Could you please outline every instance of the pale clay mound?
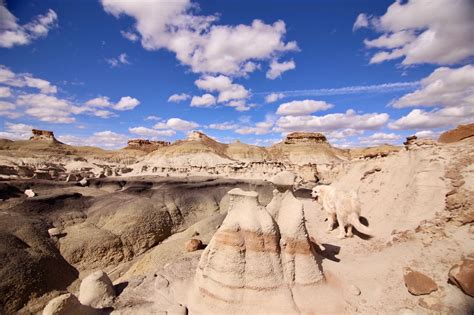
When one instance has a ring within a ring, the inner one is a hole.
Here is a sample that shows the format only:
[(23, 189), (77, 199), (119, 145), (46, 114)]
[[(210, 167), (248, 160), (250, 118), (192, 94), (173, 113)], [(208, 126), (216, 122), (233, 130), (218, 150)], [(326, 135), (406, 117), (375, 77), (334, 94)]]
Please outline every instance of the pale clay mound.
[[(332, 162), (317, 165), (318, 179), (342, 190), (356, 190), (360, 196), (363, 223), (369, 226), (375, 237), (369, 238), (357, 233), (353, 238), (337, 239), (337, 231), (326, 233), (325, 213), (309, 194), (315, 183), (305, 179), (294, 194), (284, 188), (275, 190), (270, 181), (221, 179), (206, 178), (207, 167), (185, 167), (181, 176), (191, 171), (202, 176), (182, 178), (147, 176), (135, 166), (148, 156), (134, 150), (111, 152), (33, 141), (16, 142), (0, 141), (0, 153), (5, 181), (0, 184), (0, 232), (1, 236), (0, 261), (0, 302), (2, 314), (41, 313), (47, 303), (55, 297), (60, 296), (53, 306), (68, 308), (67, 303), (92, 314), (101, 310), (78, 304), (81, 280), (98, 270), (104, 270), (113, 282), (116, 296), (106, 299), (110, 314), (199, 313), (275, 313), (374, 314), (470, 314), (474, 309), (474, 299), (448, 280), (449, 271), (463, 259), (474, 260), (474, 139), (469, 138), (449, 144), (411, 138), (404, 148), (385, 148), (354, 151), (332, 150), (326, 143), (314, 143), (312, 148), (321, 147), (330, 148), (322, 155), (338, 158)], [(230, 177), (247, 172), (255, 179), (272, 177), (283, 170), (299, 170), (295, 179), (299, 183), (303, 168), (288, 163), (253, 162), (244, 167), (217, 169), (226, 172), (216, 177)], [(419, 272), (436, 283), (437, 289), (426, 295), (412, 296), (404, 281), (404, 271), (408, 267)], [(198, 155), (226, 157), (228, 150), (197, 133), (189, 141), (209, 144), (206, 152), (189, 152), (183, 163)], [(89, 176), (87, 186), (55, 180), (30, 179), (31, 171), (38, 176), (59, 179), (71, 172)], [(299, 150), (299, 143), (282, 143), (277, 154), (287, 157)], [(185, 245), (190, 238), (200, 240), (207, 248), (188, 252)], [(238, 156), (246, 158), (263, 152), (253, 148)], [(28, 198), (24, 192), (30, 189), (37, 195)], [(306, 166), (305, 174), (315, 171), (311, 166)], [(97, 178), (102, 173), (109, 178)]]

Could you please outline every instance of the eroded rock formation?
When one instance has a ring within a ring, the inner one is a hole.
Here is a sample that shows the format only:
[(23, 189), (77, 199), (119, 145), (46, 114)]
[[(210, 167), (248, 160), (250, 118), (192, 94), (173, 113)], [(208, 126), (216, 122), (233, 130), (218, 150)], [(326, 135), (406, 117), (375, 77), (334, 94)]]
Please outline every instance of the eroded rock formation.
[(144, 151), (149, 153), (161, 147), (169, 146), (171, 142), (161, 141), (156, 141), (144, 139), (132, 139), (128, 141), (128, 146), (124, 149), (132, 149)]
[(28, 140), (33, 141), (44, 141), (53, 143), (58, 144), (63, 144), (57, 140), (54, 135), (53, 131), (42, 130), (36, 129), (32, 129), (32, 132), (33, 136)]
[(284, 141), (285, 144), (307, 143), (327, 143), (327, 139), (326, 138), (322, 133), (302, 132), (292, 132), (287, 135)]
[(441, 134), (438, 140), (438, 142), (443, 143), (450, 143), (460, 141), (469, 137), (473, 137), (474, 135), (474, 123), (469, 124), (465, 125), (460, 125), (454, 129), (445, 132)]

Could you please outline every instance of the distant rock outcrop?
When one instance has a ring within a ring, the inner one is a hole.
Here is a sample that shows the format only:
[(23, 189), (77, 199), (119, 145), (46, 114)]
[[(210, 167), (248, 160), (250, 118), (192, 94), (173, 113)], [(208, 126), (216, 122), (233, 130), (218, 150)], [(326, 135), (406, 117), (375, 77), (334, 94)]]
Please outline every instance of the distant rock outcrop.
[(58, 144), (63, 144), (55, 138), (53, 131), (42, 130), (36, 129), (32, 129), (32, 132), (33, 136), (28, 140), (33, 141), (41, 141), (53, 143)]
[(284, 141), (285, 144), (308, 143), (327, 143), (327, 139), (322, 133), (300, 132), (292, 132), (294, 133), (289, 133), (286, 137)]
[(155, 141), (144, 139), (132, 139), (128, 141), (128, 146), (124, 149), (132, 149), (139, 150), (147, 152), (151, 152), (161, 147), (169, 146), (171, 142), (161, 141)]
[(441, 134), (438, 140), (441, 143), (450, 143), (460, 141), (466, 138), (474, 136), (474, 123), (469, 124), (465, 125), (460, 125), (454, 129), (445, 132)]

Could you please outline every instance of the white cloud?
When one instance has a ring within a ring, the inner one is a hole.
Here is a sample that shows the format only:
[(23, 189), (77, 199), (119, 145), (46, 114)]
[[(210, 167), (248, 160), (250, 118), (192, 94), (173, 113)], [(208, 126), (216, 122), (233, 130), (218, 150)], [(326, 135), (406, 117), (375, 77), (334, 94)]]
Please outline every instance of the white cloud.
[(121, 97), (121, 98), (118, 103), (116, 103), (113, 107), (113, 109), (121, 111), (130, 110), (134, 109), (134, 108), (140, 104), (140, 101), (138, 99), (128, 96), (124, 96), (126, 97)]
[(399, 135), (394, 133), (387, 133), (380, 132), (376, 133), (373, 133), (372, 135), (364, 137), (359, 137), (358, 145), (371, 146), (386, 144), (395, 144), (399, 142), (403, 138)]
[(469, 106), (474, 107), (474, 65), (467, 65), (463, 67), (451, 69), (446, 67), (437, 68), (427, 77), (421, 80), (421, 88), (411, 93), (405, 95), (393, 103), (393, 106), (399, 108), (417, 106), (442, 106), (446, 107), (453, 106)]
[(415, 134), (418, 138), (431, 139), (437, 139), (441, 133), (442, 132), (439, 132), (431, 130), (422, 130), (415, 133)]
[(193, 96), (191, 102), (191, 106), (194, 107), (210, 107), (216, 104), (216, 100), (214, 96), (210, 94), (207, 93), (201, 96)]
[(120, 31), (121, 35), (125, 38), (133, 42), (138, 41), (140, 39), (138, 35), (135, 33), (131, 31)]
[[(388, 7), (387, 11), (382, 17), (374, 17), (369, 20), (359, 15), (357, 20), (361, 26), (370, 26), (376, 31), (383, 34), (375, 40), (366, 40), (365, 42), (368, 48), (382, 49), (373, 56), (370, 63), (378, 63), (403, 57), (402, 64), (406, 65), (426, 63), (441, 64), (453, 64), (463, 61), (474, 54), (474, 42), (472, 38), (473, 29), (472, 22), (472, 0), (410, 0), (405, 2), (396, 1)], [(355, 25), (355, 29), (360, 28)]]
[(145, 5), (141, 2), (127, 1), (101, 0), (102, 4), (105, 10), (116, 17), (127, 15), (135, 19), (134, 28), (141, 37), (141, 44), (145, 49), (150, 50), (168, 49), (176, 54), (176, 58), (183, 64), (189, 66), (194, 73), (220, 73), (228, 75), (243, 75), (256, 69), (255, 61), (268, 60), (281, 53), (298, 49), (296, 43), (292, 42), (285, 43), (283, 39), (286, 32), (284, 21), (278, 21), (273, 24), (266, 24), (259, 20), (254, 20), (251, 25), (239, 25), (233, 26), (212, 24), (217, 20), (217, 16), (199, 16), (192, 13), (197, 6), (189, 0), (168, 1), (164, 0), (149, 2)]
[(281, 74), (285, 72), (290, 70), (295, 69), (296, 66), (293, 60), (288, 61), (280, 63), (275, 59), (270, 63), (270, 67), (266, 74), (266, 77), (273, 80), (274, 79), (281, 76)]
[(4, 87), (0, 86), (0, 98), (6, 98), (11, 96), (12, 95), (11, 90), (9, 87)]
[(132, 110), (133, 109), (141, 103), (138, 99), (128, 96), (121, 97), (121, 99), (116, 103), (115, 104), (110, 101), (109, 97), (102, 96), (86, 101), (85, 104), (90, 107), (106, 107), (120, 111)]
[(0, 138), (5, 138), (13, 140), (17, 140), (22, 139), (22, 140), (27, 139), (31, 136), (32, 129), (34, 128), (33, 126), (20, 123), (18, 124), (11, 123), (9, 122), (5, 122), (4, 129), (5, 130), (0, 132)]
[(13, 87), (21, 88), (25, 87), (38, 89), (41, 93), (46, 94), (53, 94), (57, 93), (57, 87), (51, 84), (49, 81), (33, 77), (31, 74), (17, 74), (13, 72), (8, 68), (0, 64), (0, 83)]
[(226, 106), (236, 108), (234, 109), (240, 112), (251, 110), (250, 109), (250, 108), (255, 106), (256, 105), (248, 104), (247, 104), (245, 100), (233, 100), (226, 104)]
[(81, 137), (70, 135), (57, 136), (58, 140), (62, 142), (70, 145), (79, 146), (92, 146), (101, 147), (107, 149), (113, 149), (122, 148), (127, 145), (128, 138), (126, 135), (120, 134), (108, 130), (106, 131), (97, 132), (90, 136), (86, 137)]
[(474, 107), (465, 106), (463, 107), (449, 107), (427, 111), (416, 109), (412, 110), (408, 115), (402, 117), (388, 125), (390, 129), (399, 130), (428, 129), (446, 127), (453, 127), (460, 124), (471, 123), (474, 121)]
[(164, 122), (160, 122), (156, 124), (153, 128), (158, 129), (168, 129), (182, 131), (186, 131), (190, 130), (195, 129), (200, 125), (192, 121), (189, 121), (178, 118), (171, 118)]
[(385, 113), (358, 114), (353, 110), (349, 110), (344, 113), (336, 113), (323, 116), (314, 116), (310, 115), (306, 116), (285, 116), (278, 119), (275, 129), (276, 131), (285, 132), (297, 131), (322, 132), (348, 128), (358, 130), (369, 130), (378, 129), (385, 125), (389, 119), (389, 115)]
[(134, 127), (128, 129), (130, 133), (142, 136), (152, 137), (156, 137), (160, 136), (169, 137), (174, 135), (177, 133), (173, 130), (159, 130), (143, 127)]
[(15, 112), (16, 106), (12, 103), (4, 101), (0, 101), (0, 116), (4, 116), (13, 119), (20, 117), (21, 117), (21, 114), (17, 112)]
[(209, 92), (219, 92), (217, 101), (221, 103), (226, 102), (233, 100), (238, 100), (245, 99), (249, 97), (249, 91), (245, 89), (245, 87), (239, 84), (232, 83), (232, 81), (229, 77), (222, 75), (216, 76), (204, 75), (199, 79), (195, 81), (196, 86), (199, 88)]
[(363, 13), (362, 13), (358, 15), (355, 22), (353, 26), (353, 31), (357, 30), (361, 28), (365, 28), (369, 26), (369, 19), (367, 15)]
[(291, 115), (296, 116), (302, 116), (307, 115), (313, 113), (317, 111), (326, 110), (334, 107), (333, 105), (323, 101), (308, 100), (293, 101), (281, 104), (278, 108), (276, 114), (283, 116), (287, 116)]
[(267, 115), (264, 121), (258, 122), (253, 126), (245, 126), (235, 130), (236, 133), (244, 135), (254, 134), (255, 135), (261, 135), (268, 134), (273, 132), (272, 128), (274, 127), (276, 117), (272, 115)]
[(232, 122), (225, 122), (221, 123), (216, 123), (208, 125), (207, 128), (211, 129), (222, 130), (222, 131), (227, 130), (233, 130), (239, 128), (239, 125)]
[(345, 139), (348, 137), (354, 136), (356, 135), (360, 135), (364, 133), (364, 130), (358, 130), (347, 128), (349, 129), (344, 129), (336, 130), (325, 133), (326, 137), (331, 140), (338, 140)]
[(184, 101), (190, 98), (191, 96), (185, 93), (180, 93), (182, 94), (175, 94), (171, 95), (168, 99), (168, 102), (179, 102)]
[(145, 120), (149, 120), (160, 121), (161, 119), (162, 118), (157, 116), (151, 115), (149, 117), (148, 115), (145, 119)]
[(265, 98), (265, 102), (268, 103), (272, 103), (277, 101), (285, 97), (285, 94), (281, 93), (269, 93)]
[(75, 121), (74, 114), (79, 114), (84, 112), (84, 109), (73, 105), (70, 101), (53, 96), (44, 94), (26, 94), (22, 95), (19, 95), (15, 103), (26, 108), (25, 113), (42, 121), (57, 123), (70, 123)]
[(89, 106), (100, 107), (109, 107), (113, 105), (108, 97), (101, 96), (87, 101), (85, 104)]
[(6, 7), (2, 0), (0, 3), (0, 47), (10, 48), (16, 45), (26, 45), (31, 43), (35, 39), (47, 36), (51, 28), (55, 26), (58, 18), (56, 12), (50, 9), (48, 11), (45, 15), (38, 15), (30, 22), (24, 25), (20, 25), (17, 23), (17, 19)]
[(128, 56), (126, 53), (122, 53), (118, 56), (119, 57), (106, 59), (106, 61), (112, 68), (117, 67), (121, 65), (125, 65), (130, 64), (129, 59), (128, 61)]

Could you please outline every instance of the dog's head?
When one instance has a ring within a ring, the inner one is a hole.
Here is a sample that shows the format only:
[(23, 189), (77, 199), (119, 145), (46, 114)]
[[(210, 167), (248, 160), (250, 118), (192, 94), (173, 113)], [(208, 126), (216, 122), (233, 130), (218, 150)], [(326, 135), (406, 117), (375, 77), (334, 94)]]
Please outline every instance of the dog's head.
[(321, 196), (321, 190), (322, 192), (321, 188), (323, 187), (319, 186), (316, 186), (312, 188), (311, 195), (317, 202), (318, 200)]

